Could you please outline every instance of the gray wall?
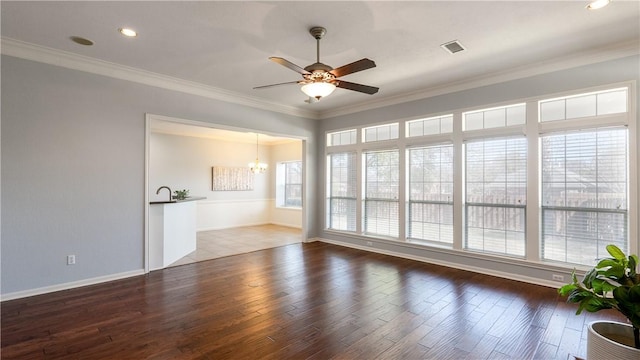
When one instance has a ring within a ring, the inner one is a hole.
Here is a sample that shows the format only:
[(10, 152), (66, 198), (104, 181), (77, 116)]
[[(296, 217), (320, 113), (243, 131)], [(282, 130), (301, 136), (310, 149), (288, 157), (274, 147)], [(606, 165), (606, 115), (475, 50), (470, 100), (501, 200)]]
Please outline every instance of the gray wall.
[[(633, 80), (640, 81), (640, 56), (634, 56), (521, 79), (428, 98), (323, 120), (320, 126), (317, 153), (323, 155), (325, 143), (325, 132), (355, 126), (378, 123), (445, 112), (469, 107), (485, 105), (507, 101)], [(489, 273), (512, 274), (514, 278), (524, 278), (541, 283), (549, 283), (552, 272), (565, 274), (565, 279), (569, 279), (570, 270), (548, 266), (541, 267), (531, 263), (503, 261), (490, 257), (474, 256), (463, 252), (415, 246), (393, 241), (376, 240), (355, 235), (346, 236), (332, 232), (321, 230), (318, 236), (335, 243), (358, 247), (363, 247), (365, 241), (373, 241), (373, 247), (366, 247), (375, 251), (400, 254), (404, 256), (430, 262), (445, 264), (456, 267), (480, 269)], [(325, 210), (323, 202), (318, 202), (316, 223), (323, 227)], [(319, 179), (324, 178), (327, 169), (322, 156), (317, 169)], [(636, 242), (636, 248), (640, 248), (640, 239), (629, 239)], [(320, 199), (326, 197), (321, 187)], [(640, 96), (635, 102), (640, 105)], [(635, 199), (637, 207), (639, 199)]]
[[(2, 294), (34, 289), (143, 269), (144, 201), (144, 114), (149, 113), (297, 137), (307, 137), (307, 237), (319, 236), (340, 243), (354, 245), (362, 243), (361, 238), (335, 235), (322, 231), (324, 212), (324, 133), (328, 130), (404, 118), (455, 109), (629, 80), (640, 80), (640, 58), (636, 56), (503, 83), (318, 121), (280, 114), (34, 62), (2, 56), (1, 207), (2, 218), (1, 267)], [(548, 272), (531, 266), (520, 266), (426, 248), (413, 248), (391, 243), (379, 243), (377, 248), (423, 259), (512, 273), (532, 278), (549, 279)], [(74, 266), (66, 266), (66, 254), (76, 254), (78, 263)]]
[[(250, 191), (212, 191), (212, 166), (245, 167), (256, 158), (256, 143), (239, 143), (215, 139), (153, 133), (150, 135), (149, 174), (149, 191), (150, 201), (163, 200), (168, 197), (166, 189), (156, 196), (156, 191), (160, 186), (167, 185), (173, 190), (190, 189), (190, 196), (205, 196), (209, 200), (270, 199), (275, 196), (271, 194), (274, 186), (270, 176), (273, 171), (269, 171), (265, 174), (254, 175), (254, 188)], [(259, 145), (259, 158), (261, 162), (270, 163), (272, 146)]]
[[(143, 269), (144, 229), (144, 190), (145, 113), (149, 113), (243, 128), (309, 139), (309, 179), (315, 179), (315, 132), (317, 121), (266, 111), (44, 64), (3, 56), (1, 64), (2, 91), (1, 174), (2, 198), (1, 293), (5, 294)], [(310, 207), (308, 213), (308, 236), (313, 237), (317, 231), (315, 209)], [(76, 254), (77, 266), (66, 266), (66, 254)], [(313, 186), (307, 186), (308, 203), (315, 204)]]

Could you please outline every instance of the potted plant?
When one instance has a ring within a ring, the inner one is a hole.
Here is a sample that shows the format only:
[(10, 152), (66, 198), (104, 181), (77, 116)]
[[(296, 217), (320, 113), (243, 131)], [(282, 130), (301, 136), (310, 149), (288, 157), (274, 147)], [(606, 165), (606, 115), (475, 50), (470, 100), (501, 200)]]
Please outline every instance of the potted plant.
[(178, 190), (174, 191), (174, 194), (173, 198), (177, 200), (183, 200), (187, 198), (189, 193), (189, 190), (184, 189), (182, 190)]
[[(597, 358), (601, 355), (607, 359), (618, 358), (640, 359), (640, 276), (636, 270), (638, 263), (638, 255), (632, 255), (626, 256), (617, 246), (610, 244), (606, 248), (611, 257), (600, 260), (597, 265), (586, 273), (582, 281), (578, 281), (575, 270), (572, 274), (572, 282), (561, 287), (558, 291), (562, 296), (567, 296), (567, 302), (578, 303), (577, 315), (583, 311), (596, 312), (603, 309), (614, 309), (625, 315), (631, 325), (614, 322), (593, 322), (589, 324), (589, 330), (587, 342), (587, 358)], [(604, 348), (609, 343), (622, 348), (610, 350)], [(625, 333), (632, 338), (625, 346), (623, 338)]]

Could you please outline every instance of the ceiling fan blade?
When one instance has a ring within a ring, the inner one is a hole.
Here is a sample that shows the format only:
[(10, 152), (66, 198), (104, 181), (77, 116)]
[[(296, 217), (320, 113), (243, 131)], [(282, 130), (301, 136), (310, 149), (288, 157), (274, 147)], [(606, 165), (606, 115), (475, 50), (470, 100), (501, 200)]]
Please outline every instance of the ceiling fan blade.
[(252, 89), (260, 89), (272, 87), (283, 85), (297, 84), (300, 82), (298, 81), (292, 81), (290, 82), (280, 83), (267, 85), (255, 87)]
[(336, 80), (333, 82), (337, 87), (341, 88), (360, 92), (372, 95), (378, 92), (379, 88), (377, 87), (370, 86), (349, 82), (340, 80)]
[(306, 75), (311, 73), (309, 72), (295, 64), (283, 58), (277, 57), (270, 57), (269, 59), (294, 71), (302, 75)]
[(367, 58), (362, 59), (354, 62), (337, 68), (330, 71), (335, 77), (340, 77), (357, 72), (372, 68), (376, 66), (375, 62)]

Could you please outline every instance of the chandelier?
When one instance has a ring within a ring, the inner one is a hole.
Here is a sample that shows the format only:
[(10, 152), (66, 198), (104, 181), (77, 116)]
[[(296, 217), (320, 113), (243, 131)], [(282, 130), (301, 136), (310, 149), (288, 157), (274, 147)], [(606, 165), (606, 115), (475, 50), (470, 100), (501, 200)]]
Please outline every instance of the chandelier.
[(250, 171), (254, 173), (255, 174), (263, 173), (267, 170), (268, 166), (267, 164), (259, 162), (258, 153), (258, 134), (256, 134), (256, 157), (255, 161), (248, 164)]

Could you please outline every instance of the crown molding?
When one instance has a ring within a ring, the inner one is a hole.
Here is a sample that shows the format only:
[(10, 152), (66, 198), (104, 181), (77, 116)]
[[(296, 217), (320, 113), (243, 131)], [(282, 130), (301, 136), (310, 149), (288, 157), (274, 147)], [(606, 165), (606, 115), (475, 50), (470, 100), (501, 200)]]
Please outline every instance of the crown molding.
[(195, 82), (189, 81), (68, 52), (37, 45), (9, 38), (1, 37), (0, 52), (5, 55), (129, 81), (180, 92), (269, 111), (312, 119), (326, 119), (427, 98), (518, 79), (609, 60), (640, 54), (640, 47), (637, 41), (632, 41), (615, 44), (609, 47), (593, 49), (568, 56), (541, 62), (534, 65), (526, 65), (445, 84), (383, 98), (378, 98), (356, 104), (323, 111), (316, 111), (286, 106)]
[(609, 47), (593, 49), (586, 51), (529, 65), (522, 66), (449, 83), (442, 84), (412, 92), (404, 93), (377, 100), (371, 100), (350, 106), (346, 106), (330, 110), (322, 111), (319, 115), (319, 119), (326, 119), (403, 103), (470, 89), (528, 77), (552, 72), (640, 54), (640, 45), (636, 40), (615, 44)]
[(222, 89), (202, 84), (131, 67), (109, 62), (86, 56), (33, 44), (9, 38), (1, 37), (0, 54), (91, 73), (114, 78), (203, 97), (246, 106), (263, 110), (271, 111), (305, 118), (318, 119), (320, 114), (316, 111), (300, 109), (258, 99)]

